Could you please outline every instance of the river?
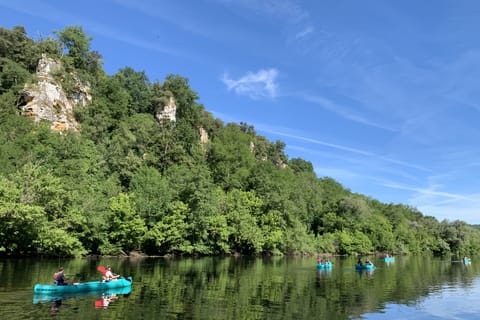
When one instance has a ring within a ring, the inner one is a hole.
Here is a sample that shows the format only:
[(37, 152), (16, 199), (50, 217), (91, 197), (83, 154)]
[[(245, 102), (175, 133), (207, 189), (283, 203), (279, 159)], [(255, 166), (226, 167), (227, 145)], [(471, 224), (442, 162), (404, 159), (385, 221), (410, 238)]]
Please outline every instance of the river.
[[(136, 258), (30, 259), (0, 259), (0, 319), (96, 319), (390, 319), (480, 319), (480, 305), (477, 301), (480, 293), (480, 260), (473, 259), (471, 266), (459, 261), (443, 258), (400, 256), (392, 263), (385, 263), (380, 257), (371, 259), (376, 266), (375, 271), (356, 271), (354, 267), (356, 259), (352, 257), (334, 257), (332, 270), (316, 270), (316, 257), (278, 257), (262, 258), (240, 257), (214, 258)], [(100, 279), (101, 273), (96, 270), (99, 265), (111, 265), (114, 272), (134, 278), (131, 292), (121, 292), (108, 296), (97, 293), (89, 293), (78, 296), (66, 296), (55, 301), (33, 294), (33, 286), (37, 283), (51, 283), (52, 274), (62, 265), (72, 281), (86, 282)]]

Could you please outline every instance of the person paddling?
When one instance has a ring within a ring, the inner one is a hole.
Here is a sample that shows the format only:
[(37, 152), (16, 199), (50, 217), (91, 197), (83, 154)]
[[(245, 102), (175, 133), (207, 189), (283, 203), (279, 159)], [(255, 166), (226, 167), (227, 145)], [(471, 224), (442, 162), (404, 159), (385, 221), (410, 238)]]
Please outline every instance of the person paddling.
[(57, 272), (54, 273), (53, 278), (54, 285), (67, 285), (67, 283), (65, 282), (68, 278), (64, 275), (64, 268), (62, 267), (60, 267)]
[(106, 270), (104, 274), (104, 280), (107, 281), (116, 280), (121, 276), (112, 273), (110, 265), (108, 265), (105, 270)]

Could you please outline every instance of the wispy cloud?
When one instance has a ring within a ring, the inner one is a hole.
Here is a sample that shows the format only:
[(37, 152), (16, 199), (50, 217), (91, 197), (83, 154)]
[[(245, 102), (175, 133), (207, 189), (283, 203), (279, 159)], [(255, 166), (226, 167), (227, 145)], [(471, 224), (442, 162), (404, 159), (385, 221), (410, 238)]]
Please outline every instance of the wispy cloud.
[(307, 26), (306, 28), (295, 34), (295, 39), (297, 40), (301, 40), (305, 39), (314, 32), (314, 28), (311, 26)]
[(446, 219), (450, 221), (457, 220), (467, 221), (470, 223), (475, 223), (480, 224), (480, 194), (462, 194), (438, 191), (436, 186), (433, 185), (426, 188), (413, 188), (415, 192), (407, 201), (417, 208), (423, 213), (427, 215), (432, 215), (440, 219)]
[(308, 102), (313, 103), (320, 106), (324, 109), (334, 113), (344, 118), (361, 124), (378, 128), (393, 132), (398, 131), (396, 128), (382, 124), (374, 122), (359, 114), (354, 112), (350, 109), (346, 107), (332, 101), (324, 97), (317, 95), (300, 94), (299, 96), (304, 100)]
[(32, 4), (28, 6), (22, 6), (20, 3), (12, 2), (0, 3), (0, 5), (19, 12), (64, 26), (75, 24), (81, 25), (85, 31), (90, 31), (98, 35), (130, 45), (140, 48), (149, 50), (174, 56), (178, 56), (192, 60), (198, 59), (191, 55), (177, 49), (159, 44), (155, 42), (144, 40), (136, 36), (127, 34), (129, 32), (120, 32), (117, 27), (110, 27), (96, 21), (60, 10), (57, 7), (46, 4)]
[(315, 168), (315, 172), (318, 176), (323, 177), (335, 177), (335, 179), (340, 180), (348, 180), (360, 178), (358, 174), (350, 170), (343, 169), (335, 167), (330, 167), (316, 166)]
[(215, 29), (208, 27), (208, 25), (201, 23), (201, 18), (195, 10), (186, 11), (181, 3), (175, 2), (142, 1), (131, 0), (111, 0), (116, 4), (125, 8), (131, 11), (135, 11), (148, 17), (152, 17), (159, 21), (165, 22), (174, 26), (183, 31), (206, 38), (210, 38), (213, 36)]
[(383, 182), (383, 186), (395, 189), (413, 191), (419, 194), (426, 196), (432, 196), (445, 198), (459, 200), (471, 201), (475, 201), (475, 202), (479, 201), (478, 197), (474, 197), (474, 198), (459, 194), (452, 193), (440, 191), (436, 191), (435, 188), (421, 188), (412, 186), (404, 185), (394, 182)]
[(218, 2), (230, 5), (237, 5), (245, 8), (253, 12), (277, 19), (284, 20), (291, 24), (302, 22), (309, 18), (309, 12), (306, 10), (295, 1), (289, 0), (264, 0), (260, 1), (254, 0), (216, 0)]
[(338, 150), (344, 151), (368, 157), (377, 158), (375, 159), (394, 164), (405, 167), (407, 167), (426, 172), (430, 172), (431, 170), (422, 166), (415, 164), (402, 161), (388, 157), (383, 156), (369, 151), (346, 146), (332, 143), (299, 135), (296, 134), (286, 133), (285, 130), (276, 130), (268, 127), (262, 126), (258, 126), (257, 130), (280, 136), (291, 138), (315, 144), (324, 146)]
[(222, 80), (229, 90), (231, 90), (240, 95), (247, 95), (253, 99), (264, 98), (275, 98), (277, 95), (277, 86), (276, 79), (278, 75), (278, 71), (273, 68), (267, 70), (261, 69), (255, 73), (249, 72), (243, 76), (236, 80), (229, 77), (228, 74), (224, 74)]
[(448, 205), (436, 205), (431, 202), (422, 202), (424, 203), (415, 206), (419, 211), (426, 215), (434, 216), (441, 220), (445, 219), (449, 221), (461, 220), (471, 224), (480, 224), (480, 216), (479, 203), (477, 203), (470, 205), (459, 203)]
[(253, 16), (260, 16), (264, 20), (271, 21), (276, 24), (277, 28), (282, 30), (287, 35), (287, 39), (294, 40), (298, 43), (310, 38), (315, 32), (310, 12), (298, 1), (292, 0), (264, 0), (260, 1), (254, 0), (210, 0), (230, 7), (235, 6), (241, 10), (237, 10), (237, 14), (242, 14), (242, 13), (250, 18)]
[(425, 187), (421, 187), (383, 180), (377, 180), (376, 183), (384, 187), (396, 190), (410, 192), (408, 199), (402, 201), (416, 208), (425, 215), (433, 216), (440, 220), (446, 219), (447, 221), (460, 220), (466, 221), (469, 223), (480, 224), (480, 194), (467, 194), (448, 192), (439, 190), (443, 186), (435, 184), (431, 184)]
[(315, 144), (320, 145), (339, 150), (357, 154), (365, 156), (375, 156), (375, 154), (368, 151), (363, 150), (349, 147), (320, 140), (311, 138), (288, 133), (271, 129), (260, 127), (258, 130), (272, 134), (276, 135), (295, 139)]

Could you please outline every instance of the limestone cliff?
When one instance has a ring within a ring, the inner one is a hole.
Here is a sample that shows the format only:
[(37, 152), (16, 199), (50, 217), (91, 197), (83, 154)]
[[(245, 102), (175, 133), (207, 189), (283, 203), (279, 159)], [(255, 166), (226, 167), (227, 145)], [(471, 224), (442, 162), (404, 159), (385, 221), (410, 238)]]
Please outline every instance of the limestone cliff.
[(173, 97), (169, 97), (168, 103), (163, 107), (163, 109), (157, 111), (155, 115), (156, 119), (161, 123), (164, 120), (169, 120), (175, 122), (176, 120), (176, 109), (177, 109), (174, 98)]
[[(159, 123), (161, 123), (166, 120), (172, 121), (175, 122), (176, 120), (176, 114), (177, 108), (174, 97), (169, 97), (168, 101), (163, 108), (158, 110), (155, 114), (155, 117)], [(205, 147), (208, 142), (209, 139), (207, 131), (203, 128), (199, 128), (200, 142), (201, 146), (205, 151)]]
[(37, 67), (36, 78), (38, 81), (32, 84), (26, 84), (22, 93), (22, 97), (21, 114), (33, 117), (35, 121), (46, 120), (51, 122), (51, 129), (61, 132), (68, 129), (78, 131), (79, 125), (73, 115), (73, 109), (78, 104), (84, 106), (88, 104), (92, 99), (89, 93), (89, 88), (88, 84), (83, 84), (77, 79), (74, 94), (67, 95), (59, 82), (54, 77), (55, 72), (61, 71), (61, 66), (60, 62), (42, 55)]

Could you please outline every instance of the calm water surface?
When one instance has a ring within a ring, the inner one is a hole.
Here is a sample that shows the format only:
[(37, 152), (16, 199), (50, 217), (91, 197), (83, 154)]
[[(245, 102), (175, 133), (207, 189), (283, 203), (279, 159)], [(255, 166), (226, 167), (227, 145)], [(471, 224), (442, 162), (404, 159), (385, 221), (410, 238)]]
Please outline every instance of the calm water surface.
[[(395, 263), (387, 264), (380, 258), (372, 260), (377, 267), (373, 272), (359, 272), (354, 270), (355, 258), (333, 258), (334, 266), (331, 271), (317, 271), (315, 257), (299, 257), (249, 258), (233, 258), (166, 259), (160, 258), (124, 259), (74, 259), (70, 260), (28, 259), (12, 259), (0, 260), (0, 319), (248, 319), (480, 319), (480, 260), (473, 259), (472, 265), (465, 265), (459, 261), (425, 257), (397, 257)], [(49, 297), (33, 295), (34, 283), (50, 283), (53, 274), (60, 264), (64, 266), (67, 274), (79, 281), (97, 280), (102, 275), (96, 270), (97, 266), (111, 264), (113, 271), (126, 276), (132, 276), (134, 280), (131, 292), (114, 292), (108, 305), (103, 306), (104, 301), (101, 293), (89, 293), (79, 296), (65, 296), (60, 300), (52, 301)]]

